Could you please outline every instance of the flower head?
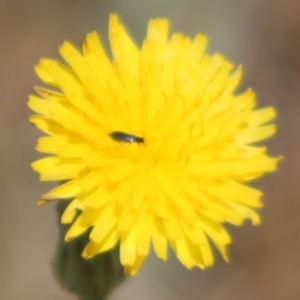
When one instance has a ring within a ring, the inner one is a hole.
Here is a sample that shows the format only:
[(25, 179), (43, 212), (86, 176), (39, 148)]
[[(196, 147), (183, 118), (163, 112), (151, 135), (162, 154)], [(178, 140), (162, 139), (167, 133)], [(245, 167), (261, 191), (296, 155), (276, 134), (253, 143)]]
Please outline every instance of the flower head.
[(171, 246), (179, 260), (188, 268), (196, 267), (205, 268), (212, 265), (214, 261), (211, 246), (215, 246), (227, 261), (226, 246), (232, 242), (223, 224), (227, 222), (239, 227), (247, 217), (256, 225), (261, 221), (255, 210), (262, 205), (260, 191), (246, 185), (247, 182), (275, 169), (278, 159), (268, 157), (265, 147), (252, 145), (274, 134), (275, 126), (267, 123), (276, 116), (273, 108), (256, 109), (255, 95), (250, 89), (240, 94), (234, 93), (241, 76), (241, 67), (233, 70), (234, 66), (220, 54), (211, 55), (205, 54), (207, 38), (199, 33), (193, 40), (177, 32), (168, 37), (169, 20), (163, 19), (150, 20), (146, 38), (139, 50), (115, 15), (111, 14), (109, 25), (109, 36), (112, 59), (107, 56), (96, 32), (92, 32), (82, 41), (82, 53), (66, 41), (60, 48), (60, 53), (68, 65), (48, 59), (42, 59), (36, 68), (39, 77), (56, 91), (35, 87), (38, 96), (30, 96), (29, 107), (39, 114), (31, 117), (30, 121), (48, 135), (39, 139), (37, 150), (50, 155), (33, 163), (33, 169), (40, 173), (42, 181), (68, 181), (40, 197), (40, 204), (53, 200), (72, 199), (62, 218), (62, 223), (70, 223), (76, 218), (65, 238), (68, 242), (91, 227), (90, 240), (83, 253), (85, 259), (111, 249), (120, 242), (120, 260), (128, 273), (134, 274), (147, 256), (152, 243), (156, 255), (163, 260), (167, 260), (167, 246)]

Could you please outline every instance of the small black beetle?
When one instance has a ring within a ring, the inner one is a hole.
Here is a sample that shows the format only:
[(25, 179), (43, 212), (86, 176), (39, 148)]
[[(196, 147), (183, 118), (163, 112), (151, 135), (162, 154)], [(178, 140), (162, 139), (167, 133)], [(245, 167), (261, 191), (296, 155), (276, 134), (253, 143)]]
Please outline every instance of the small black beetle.
[(144, 138), (129, 134), (124, 132), (118, 131), (114, 131), (108, 134), (113, 140), (114, 140), (121, 143), (144, 143)]

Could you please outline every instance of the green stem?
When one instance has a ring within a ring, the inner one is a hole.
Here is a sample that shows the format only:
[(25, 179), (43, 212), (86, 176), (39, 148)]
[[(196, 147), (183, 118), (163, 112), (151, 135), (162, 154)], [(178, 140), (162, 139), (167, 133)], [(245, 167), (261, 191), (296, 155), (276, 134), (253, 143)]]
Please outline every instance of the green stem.
[[(55, 277), (62, 287), (67, 290), (78, 295), (80, 300), (104, 300), (115, 287), (122, 282), (125, 277), (122, 265), (120, 264), (119, 253), (119, 247), (117, 247), (108, 252), (100, 254), (91, 259), (86, 260), (82, 258), (81, 254), (88, 241), (89, 232), (68, 243), (64, 241), (65, 234), (71, 225), (67, 225), (59, 224), (59, 238), (55, 255), (52, 262), (52, 265)], [(69, 202), (65, 201), (60, 201), (57, 207), (58, 214), (60, 219), (62, 214)]]

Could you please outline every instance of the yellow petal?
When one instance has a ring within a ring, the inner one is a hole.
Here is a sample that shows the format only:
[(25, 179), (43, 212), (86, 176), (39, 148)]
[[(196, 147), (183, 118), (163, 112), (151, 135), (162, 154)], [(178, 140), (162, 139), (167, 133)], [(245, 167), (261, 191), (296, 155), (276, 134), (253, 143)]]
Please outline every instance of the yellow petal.
[(36, 171), (40, 172), (41, 175), (40, 180), (43, 181), (52, 181), (72, 179), (77, 177), (85, 168), (85, 166), (80, 160), (74, 159), (60, 159), (56, 157), (47, 157), (37, 161), (32, 164), (32, 168)]
[(124, 55), (129, 59), (127, 60), (131, 61), (134, 68), (137, 69), (138, 66), (139, 50), (127, 33), (123, 25), (120, 23), (116, 14), (112, 14), (110, 15), (109, 26), (109, 33), (110, 43), (113, 55), (116, 59), (119, 55)]
[(236, 137), (236, 140), (238, 144), (248, 144), (256, 142), (267, 138), (273, 135), (276, 131), (276, 127), (273, 125), (268, 125), (264, 126), (258, 127), (244, 129), (239, 132)]
[(76, 179), (67, 182), (53, 189), (46, 194), (42, 195), (41, 198), (45, 200), (50, 200), (69, 199), (75, 197), (81, 190), (78, 185), (78, 181)]
[(132, 276), (136, 274), (136, 272), (137, 272), (144, 261), (145, 260), (145, 256), (141, 255), (137, 255), (137, 257), (133, 265), (126, 265), (124, 268), (124, 272), (131, 275)]
[(164, 224), (161, 219), (156, 217), (157, 216), (152, 215), (152, 229), (151, 233), (152, 237), (153, 245), (156, 255), (163, 260), (167, 260), (167, 242), (166, 235), (164, 227)]
[(137, 253), (142, 256), (147, 256), (149, 252), (150, 243), (151, 239), (150, 232), (150, 223), (149, 214), (148, 210), (146, 206), (143, 206), (138, 214), (137, 220), (136, 223), (136, 231), (137, 249)]
[(71, 201), (67, 208), (65, 210), (61, 218), (62, 225), (63, 224), (67, 224), (71, 223), (77, 214), (79, 209), (82, 209), (82, 207), (79, 202), (75, 199), (76, 200)]
[(94, 241), (95, 243), (100, 244), (104, 241), (105, 238), (110, 235), (112, 231), (116, 231), (115, 228), (117, 221), (116, 217), (114, 215), (113, 210), (111, 206), (107, 205), (107, 206), (103, 208), (96, 222), (95, 223), (93, 228), (90, 234), (90, 239)]
[(77, 217), (77, 218), (70, 228), (67, 232), (65, 237), (65, 241), (71, 241), (71, 240), (85, 232), (90, 225), (86, 224), (86, 222), (83, 222), (82, 215), (81, 215)]
[(132, 266), (135, 264), (137, 257), (136, 233), (136, 226), (132, 226), (130, 230), (125, 234), (121, 237), (120, 252), (120, 256), (121, 264), (125, 266)]
[(276, 112), (274, 108), (270, 107), (271, 108), (266, 108), (255, 111), (253, 111), (250, 115), (248, 119), (248, 123), (250, 127), (256, 127), (261, 125), (271, 120), (276, 116)]

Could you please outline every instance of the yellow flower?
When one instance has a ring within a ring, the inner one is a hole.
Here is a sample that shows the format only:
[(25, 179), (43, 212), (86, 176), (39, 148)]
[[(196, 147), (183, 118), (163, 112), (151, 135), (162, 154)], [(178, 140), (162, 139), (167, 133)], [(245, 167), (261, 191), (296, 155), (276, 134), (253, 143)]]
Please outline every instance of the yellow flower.
[(275, 170), (278, 159), (267, 157), (266, 148), (252, 144), (274, 135), (275, 126), (265, 124), (275, 117), (274, 108), (255, 109), (255, 94), (250, 90), (235, 95), (235, 90), (241, 78), (241, 68), (233, 69), (233, 65), (220, 54), (211, 55), (205, 54), (207, 38), (199, 33), (193, 40), (177, 32), (168, 37), (168, 19), (150, 19), (146, 38), (139, 50), (115, 15), (111, 14), (109, 24), (109, 36), (112, 59), (107, 56), (96, 32), (89, 33), (82, 43), (82, 54), (66, 41), (59, 49), (68, 66), (49, 59), (42, 59), (36, 68), (39, 77), (47, 84), (54, 87), (55, 91), (35, 87), (38, 96), (30, 96), (29, 107), (40, 115), (31, 116), (30, 121), (48, 135), (38, 140), (37, 150), (51, 155), (33, 163), (32, 168), (41, 174), (41, 181), (69, 181), (41, 196), (39, 203), (43, 204), (51, 200), (72, 199), (62, 218), (62, 223), (70, 223), (77, 216), (66, 236), (68, 242), (91, 227), (90, 240), (82, 255), (87, 258), (111, 249), (120, 243), (120, 260), (126, 272), (134, 275), (147, 256), (151, 243), (157, 256), (163, 260), (167, 260), (167, 246), (171, 246), (179, 260), (188, 268), (196, 267), (205, 268), (212, 265), (214, 261), (211, 245), (215, 246), (227, 262), (226, 246), (232, 242), (223, 224), (227, 222), (239, 226), (248, 217), (255, 225), (261, 221), (255, 210), (261, 206), (261, 192), (244, 184), (268, 172)]

